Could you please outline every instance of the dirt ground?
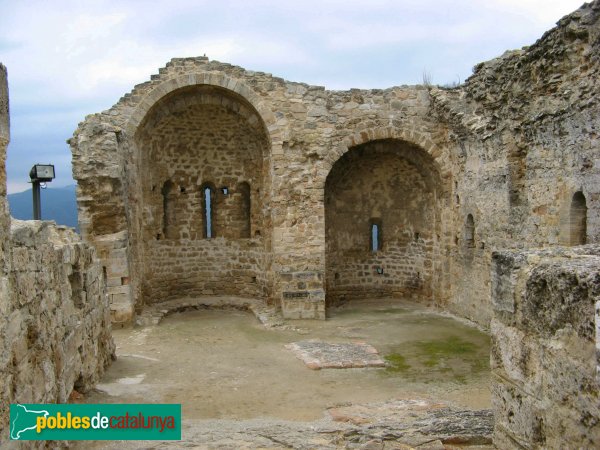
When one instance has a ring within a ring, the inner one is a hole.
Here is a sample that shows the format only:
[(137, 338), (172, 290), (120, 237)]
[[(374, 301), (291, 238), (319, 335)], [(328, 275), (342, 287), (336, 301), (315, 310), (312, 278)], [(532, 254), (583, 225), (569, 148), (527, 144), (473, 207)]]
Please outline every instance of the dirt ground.
[[(292, 421), (311, 421), (323, 418), (326, 408), (338, 405), (380, 402), (395, 399), (427, 399), (445, 402), (462, 408), (481, 409), (490, 408), (489, 373), (489, 337), (475, 328), (455, 319), (407, 302), (377, 300), (352, 303), (329, 311), (328, 321), (288, 321), (286, 327), (267, 329), (250, 313), (236, 310), (201, 310), (178, 313), (169, 316), (153, 327), (114, 330), (118, 358), (107, 371), (96, 390), (85, 397), (85, 403), (182, 403), (182, 418), (189, 420), (206, 419), (244, 420), (265, 418)], [(389, 364), (386, 368), (310, 370), (284, 345), (308, 339), (316, 339), (327, 342), (366, 342), (375, 347)]]

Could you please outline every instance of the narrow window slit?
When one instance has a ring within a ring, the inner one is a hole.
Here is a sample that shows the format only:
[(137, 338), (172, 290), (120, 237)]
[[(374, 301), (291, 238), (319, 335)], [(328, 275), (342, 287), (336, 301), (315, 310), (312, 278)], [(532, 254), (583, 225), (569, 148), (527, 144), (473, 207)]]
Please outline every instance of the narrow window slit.
[(204, 208), (203, 215), (205, 227), (205, 236), (208, 240), (213, 237), (212, 204), (212, 189), (208, 186), (203, 189), (204, 201)]
[(465, 225), (465, 244), (467, 248), (475, 248), (475, 227), (474, 220), (472, 214), (468, 214)]
[(382, 247), (381, 222), (379, 219), (370, 219), (370, 233), (371, 251), (374, 252), (380, 251)]
[(570, 245), (574, 246), (586, 244), (587, 238), (587, 208), (585, 195), (580, 190), (573, 195), (570, 208), (569, 233), (570, 231)]

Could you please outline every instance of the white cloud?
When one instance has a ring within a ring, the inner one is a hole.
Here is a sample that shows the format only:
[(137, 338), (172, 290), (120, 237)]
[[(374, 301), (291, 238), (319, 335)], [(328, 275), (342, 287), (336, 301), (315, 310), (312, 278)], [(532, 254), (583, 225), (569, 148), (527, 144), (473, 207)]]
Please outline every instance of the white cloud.
[(490, 8), (507, 13), (514, 13), (522, 15), (539, 24), (548, 28), (554, 25), (560, 19), (583, 5), (584, 0), (493, 0), (489, 0), (488, 5)]
[[(173, 57), (198, 56), (206, 54), (211, 58), (293, 79), (341, 89), (355, 85), (379, 87), (419, 81), (422, 70), (427, 67), (439, 83), (469, 76), (468, 69), (483, 58), (494, 57), (506, 49), (531, 43), (563, 16), (579, 6), (581, 0), (490, 0), (483, 2), (460, 0), (308, 0), (304, 1), (246, 0), (172, 0), (168, 2), (147, 0), (85, 0), (27, 1), (0, 0), (0, 59), (8, 66), (12, 109), (19, 113), (13, 117), (13, 138), (9, 152), (10, 167), (17, 167), (20, 158), (37, 159), (39, 149), (26, 147), (47, 138), (48, 148), (56, 148), (56, 160), (66, 160), (68, 155), (64, 141), (76, 126), (78, 111), (83, 115), (109, 107), (136, 84), (146, 80)], [(22, 184), (11, 181), (15, 174), (9, 171), (9, 189), (21, 188)], [(60, 172), (68, 173), (70, 168), (64, 167)]]
[[(377, 2), (376, 6), (370, 4), (364, 15), (345, 14), (335, 15), (321, 15), (315, 21), (311, 21), (310, 29), (323, 35), (330, 48), (349, 50), (358, 48), (363, 49), (384, 45), (405, 45), (433, 42), (460, 44), (475, 40), (484, 42), (504, 39), (516, 36), (536, 36), (553, 26), (558, 19), (580, 6), (580, 0), (545, 1), (541, 0), (492, 0), (488, 2), (476, 2), (462, 0), (448, 1), (441, 0), (426, 2)], [(348, 3), (351, 10), (361, 2)]]
[(64, 29), (60, 35), (60, 41), (56, 48), (56, 53), (61, 53), (65, 56), (67, 60), (72, 60), (83, 55), (87, 55), (90, 48), (98, 47), (101, 42), (106, 41), (110, 42), (115, 33), (120, 25), (123, 25), (127, 16), (124, 12), (114, 13), (95, 15), (87, 13), (76, 15), (71, 21), (66, 24)]

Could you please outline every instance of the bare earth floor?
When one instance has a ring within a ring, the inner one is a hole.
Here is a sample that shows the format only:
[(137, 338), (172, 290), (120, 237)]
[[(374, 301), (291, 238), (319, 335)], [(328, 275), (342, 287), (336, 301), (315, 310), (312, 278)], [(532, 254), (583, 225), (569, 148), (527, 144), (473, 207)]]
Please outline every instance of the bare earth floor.
[[(486, 411), (472, 413), (468, 410), (490, 408), (489, 375), (489, 339), (487, 335), (461, 322), (411, 303), (379, 300), (358, 302), (330, 310), (328, 321), (289, 321), (285, 327), (266, 329), (252, 314), (235, 310), (197, 310), (170, 315), (155, 326), (114, 331), (118, 358), (109, 369), (96, 390), (85, 397), (88, 403), (181, 403), (184, 422), (184, 439), (202, 448), (338, 448), (356, 444), (358, 448), (374, 440), (375, 448), (400, 448), (401, 435), (362, 433), (357, 428), (391, 427), (405, 415), (412, 418), (396, 425), (397, 431), (417, 417), (439, 420), (443, 415), (450, 425), (466, 420), (462, 428), (480, 425), (479, 436), (491, 431), (491, 415)], [(288, 344), (310, 340), (331, 343), (365, 342), (376, 348), (387, 367), (311, 370), (287, 348)], [(433, 434), (404, 443), (411, 446), (441, 443), (454, 433), (437, 424)], [(168, 444), (142, 444), (128, 443), (128, 448), (167, 448)], [(283, 433), (289, 440), (273, 437), (264, 427)], [(470, 445), (487, 443), (479, 440), (471, 433)], [(311, 432), (320, 443), (309, 444)], [(229, 442), (231, 435), (240, 439)]]

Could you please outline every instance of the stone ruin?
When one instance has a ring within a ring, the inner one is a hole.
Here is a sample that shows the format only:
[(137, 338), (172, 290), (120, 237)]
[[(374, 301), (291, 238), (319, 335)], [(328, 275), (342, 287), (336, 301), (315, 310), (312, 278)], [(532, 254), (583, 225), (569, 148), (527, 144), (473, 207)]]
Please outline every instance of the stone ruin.
[[(84, 286), (87, 297), (97, 299), (88, 311), (104, 318), (102, 295), (105, 282), (113, 323), (127, 325), (147, 310), (188, 298), (210, 298), (222, 305), (255, 298), (280, 311), (284, 318), (325, 319), (328, 306), (367, 297), (407, 298), (451, 312), (491, 330), (495, 443), (500, 448), (554, 448), (591, 447), (600, 442), (598, 391), (600, 271), (600, 98), (600, 1), (596, 0), (567, 16), (532, 45), (477, 65), (472, 76), (458, 87), (400, 86), (387, 89), (333, 91), (202, 58), (174, 58), (147, 82), (138, 85), (109, 110), (86, 117), (70, 139), (83, 245), (65, 231), (27, 231), (40, 234), (40, 242), (25, 237), (16, 247), (36, 248), (57, 233), (86, 260), (77, 263), (63, 255), (67, 271), (56, 278), (69, 305), (76, 309)], [(28, 266), (3, 257), (2, 298), (15, 299), (21, 270), (34, 270), (39, 263), (30, 253)], [(76, 339), (100, 333), (102, 345), (93, 372), (98, 375), (113, 350), (101, 319)], [(5, 199), (1, 199), (3, 252), (10, 249)], [(7, 121), (0, 121), (0, 134), (4, 148), (8, 139)], [(3, 377), (3, 399), (10, 398), (9, 378)], [(69, 271), (88, 274), (73, 284)], [(101, 263), (97, 267), (90, 244)]]
[(535, 44), (474, 67), (474, 74), (459, 87), (404, 86), (373, 90), (331, 91), (203, 58), (174, 58), (147, 82), (138, 85), (109, 110), (86, 117), (69, 141), (73, 155), (73, 174), (78, 183), (79, 220), (84, 240), (93, 244), (106, 270), (114, 322), (129, 323), (147, 306), (183, 297), (254, 297), (281, 308), (284, 317), (325, 319), (326, 306), (367, 296), (409, 298), (433, 304), (487, 327), (493, 314), (490, 298), (491, 255), (494, 250), (598, 243), (600, 235), (598, 140), (598, 5), (596, 1), (565, 18)]
[[(14, 403), (66, 403), (76, 392), (86, 392), (94, 386), (115, 355), (115, 348), (111, 334), (110, 311), (102, 267), (93, 247), (83, 242), (74, 230), (48, 222), (15, 220), (9, 216), (6, 198), (6, 173), (5, 168), (6, 148), (9, 142), (9, 112), (7, 74), (6, 68), (0, 64), (0, 318), (0, 447), (10, 446), (8, 440), (9, 404)], [(25, 446), (39, 448), (35, 443)]]

